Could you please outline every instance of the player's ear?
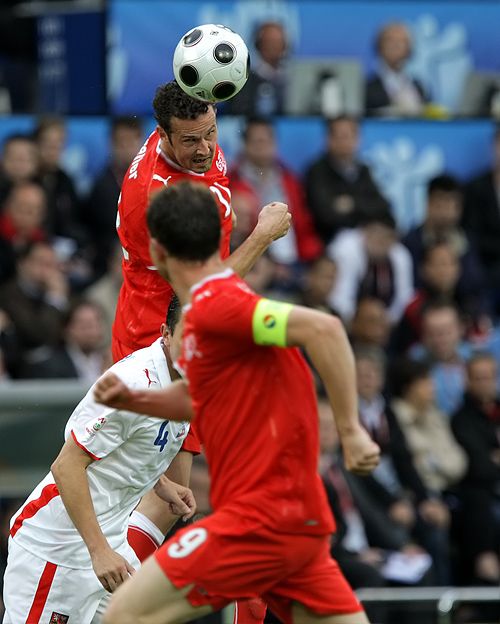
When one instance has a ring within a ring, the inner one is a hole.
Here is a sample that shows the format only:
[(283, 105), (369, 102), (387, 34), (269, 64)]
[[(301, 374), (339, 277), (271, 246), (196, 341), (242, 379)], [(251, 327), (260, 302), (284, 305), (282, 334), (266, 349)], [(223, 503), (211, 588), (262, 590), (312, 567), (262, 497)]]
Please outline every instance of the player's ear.
[(157, 125), (156, 128), (157, 131), (160, 136), (161, 140), (165, 140), (169, 142), (170, 144), (170, 140), (169, 136), (165, 130), (159, 125)]
[(151, 237), (150, 239), (149, 248), (151, 258), (153, 262), (156, 266), (163, 263), (167, 257), (167, 253), (164, 247), (155, 238)]
[(170, 346), (171, 334), (166, 323), (162, 323), (160, 330), (161, 336), (164, 344), (168, 347)]

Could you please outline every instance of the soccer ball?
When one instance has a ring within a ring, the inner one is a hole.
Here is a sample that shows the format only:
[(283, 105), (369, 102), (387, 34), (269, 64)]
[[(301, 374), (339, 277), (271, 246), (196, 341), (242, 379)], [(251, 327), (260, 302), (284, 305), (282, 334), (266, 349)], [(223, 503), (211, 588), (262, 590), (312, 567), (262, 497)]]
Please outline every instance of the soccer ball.
[(196, 27), (187, 32), (180, 40), (175, 50), (173, 60), (173, 69), (175, 78), (180, 87), (191, 97), (212, 103), (228, 100), (240, 91), (248, 79), (250, 62), (249, 52), (245, 43), (239, 35), (224, 25), (205, 24)]

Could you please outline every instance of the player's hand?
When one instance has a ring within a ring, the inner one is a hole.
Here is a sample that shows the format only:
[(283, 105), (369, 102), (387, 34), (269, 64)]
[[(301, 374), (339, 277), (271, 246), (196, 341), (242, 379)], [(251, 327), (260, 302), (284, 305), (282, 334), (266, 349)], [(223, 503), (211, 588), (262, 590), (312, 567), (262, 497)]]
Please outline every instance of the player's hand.
[(258, 216), (258, 222), (256, 227), (256, 231), (261, 232), (263, 237), (267, 238), (269, 244), (273, 241), (285, 236), (289, 231), (291, 224), (291, 215), (286, 204), (279, 202), (273, 202), (263, 207)]
[(196, 510), (196, 504), (194, 496), (191, 490), (170, 480), (164, 474), (154, 487), (155, 493), (163, 500), (169, 503), (170, 511), (175, 515), (181, 516), (184, 521), (192, 517)]
[(135, 572), (134, 568), (120, 555), (108, 547), (107, 548), (96, 551), (91, 554), (92, 563), (95, 574), (103, 586), (108, 592), (112, 592)]
[(341, 443), (343, 451), (344, 461), (346, 469), (355, 474), (362, 475), (369, 475), (378, 464), (380, 457), (380, 448), (370, 437), (364, 428), (360, 426), (353, 431), (341, 435)]
[(116, 409), (127, 409), (130, 401), (133, 395), (129, 388), (113, 373), (107, 373), (97, 382), (94, 388), (94, 398), (97, 402)]

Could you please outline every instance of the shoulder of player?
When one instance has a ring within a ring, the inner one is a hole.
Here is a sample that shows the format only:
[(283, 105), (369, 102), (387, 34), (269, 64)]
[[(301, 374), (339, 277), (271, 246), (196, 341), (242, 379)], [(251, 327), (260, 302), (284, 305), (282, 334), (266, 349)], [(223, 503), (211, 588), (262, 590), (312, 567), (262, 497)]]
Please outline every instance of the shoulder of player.
[(135, 389), (160, 388), (161, 386), (160, 378), (155, 361), (154, 352), (154, 347), (155, 343), (152, 345), (134, 352), (127, 357), (114, 364), (109, 370), (120, 378), (122, 382), (131, 388)]
[(191, 303), (185, 306), (185, 311), (190, 314), (195, 318), (202, 320), (204, 316), (215, 310), (227, 310), (236, 307), (244, 301), (258, 298), (246, 283), (236, 275), (229, 269), (225, 270), (211, 279), (201, 283), (195, 290), (192, 297)]

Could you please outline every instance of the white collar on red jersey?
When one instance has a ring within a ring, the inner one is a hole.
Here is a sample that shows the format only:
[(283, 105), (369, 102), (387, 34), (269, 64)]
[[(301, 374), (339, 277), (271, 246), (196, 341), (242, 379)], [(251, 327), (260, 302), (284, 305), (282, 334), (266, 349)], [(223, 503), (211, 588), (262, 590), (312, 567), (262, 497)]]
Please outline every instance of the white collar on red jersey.
[[(224, 270), (220, 272), (209, 275), (204, 278), (190, 287), (190, 291), (192, 294), (197, 290), (202, 287), (207, 283), (215, 280), (226, 279), (230, 277), (234, 274), (234, 270), (229, 267)], [(182, 308), (183, 312), (185, 312), (191, 308), (191, 303), (186, 303)]]
[(156, 150), (158, 154), (160, 154), (163, 159), (173, 168), (181, 172), (190, 174), (191, 175), (199, 177), (204, 177), (206, 173), (196, 173), (191, 170), (183, 168), (173, 161), (165, 154), (161, 148), (161, 139), (160, 137)]

